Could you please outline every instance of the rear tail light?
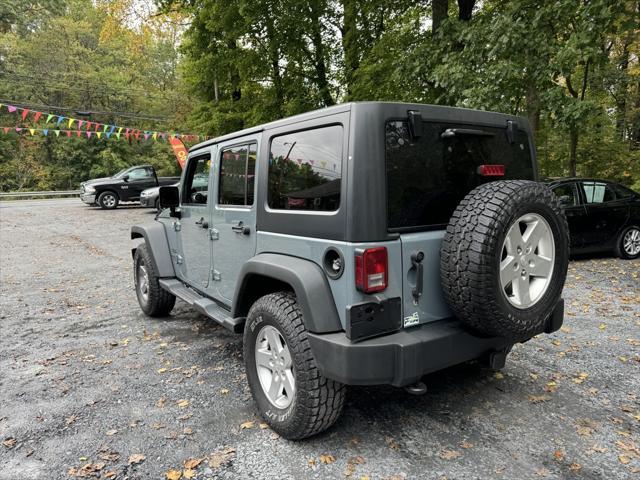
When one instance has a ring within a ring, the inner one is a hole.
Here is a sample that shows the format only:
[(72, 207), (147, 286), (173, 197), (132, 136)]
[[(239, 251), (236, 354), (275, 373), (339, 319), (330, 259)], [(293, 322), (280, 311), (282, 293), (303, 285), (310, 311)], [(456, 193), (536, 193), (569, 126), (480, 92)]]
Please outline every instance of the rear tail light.
[(356, 288), (361, 291), (368, 294), (382, 291), (386, 289), (388, 284), (388, 257), (386, 247), (377, 247), (364, 250), (358, 250), (355, 257), (356, 269)]
[(482, 176), (505, 176), (505, 165), (480, 165), (478, 168), (478, 174)]

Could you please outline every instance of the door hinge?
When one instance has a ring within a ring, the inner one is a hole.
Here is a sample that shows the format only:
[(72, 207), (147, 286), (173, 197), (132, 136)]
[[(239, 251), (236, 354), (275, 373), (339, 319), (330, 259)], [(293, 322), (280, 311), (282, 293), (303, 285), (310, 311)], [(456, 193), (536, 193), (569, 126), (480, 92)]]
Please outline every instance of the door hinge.
[(211, 228), (209, 231), (210, 240), (218, 240), (219, 238), (219, 232), (217, 229)]
[(177, 222), (173, 222), (173, 227), (175, 232), (181, 231), (181, 223), (176, 221)]
[(181, 265), (183, 262), (183, 257), (180, 255), (176, 255), (176, 264)]
[(218, 271), (214, 269), (212, 269), (211, 272), (211, 276), (213, 281), (220, 281), (221, 279), (221, 273)]

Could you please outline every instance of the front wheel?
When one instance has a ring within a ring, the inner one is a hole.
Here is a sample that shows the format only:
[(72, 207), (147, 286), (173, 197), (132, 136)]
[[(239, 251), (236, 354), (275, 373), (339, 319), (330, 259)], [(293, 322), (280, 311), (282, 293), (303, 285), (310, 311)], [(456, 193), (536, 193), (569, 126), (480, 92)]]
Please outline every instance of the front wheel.
[(616, 252), (619, 257), (625, 259), (635, 259), (640, 258), (640, 227), (635, 226), (631, 226), (623, 230), (618, 240)]
[(148, 315), (154, 317), (160, 317), (168, 315), (175, 305), (176, 297), (162, 288), (159, 284), (159, 278), (154, 266), (152, 258), (145, 244), (141, 244), (136, 250), (134, 258), (134, 280), (136, 293), (141, 309)]
[(117, 194), (111, 191), (105, 191), (100, 194), (98, 198), (98, 202), (99, 206), (103, 209), (114, 209), (118, 206), (119, 200)]
[(273, 430), (285, 438), (292, 440), (302, 439), (324, 431), (333, 425), (341, 414), (345, 400), (346, 387), (342, 384), (323, 377), (318, 370), (308, 341), (302, 314), (294, 294), (286, 291), (262, 296), (251, 307), (244, 330), (244, 359), (249, 386), (260, 413)]

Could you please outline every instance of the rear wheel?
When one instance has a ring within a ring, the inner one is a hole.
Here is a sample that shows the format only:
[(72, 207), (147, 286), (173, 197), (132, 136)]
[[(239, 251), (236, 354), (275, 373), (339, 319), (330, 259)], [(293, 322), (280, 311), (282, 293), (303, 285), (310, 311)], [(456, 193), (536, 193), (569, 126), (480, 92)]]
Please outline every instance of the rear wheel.
[(167, 316), (171, 311), (175, 305), (176, 297), (162, 288), (159, 284), (159, 278), (154, 266), (151, 256), (147, 249), (146, 245), (142, 244), (136, 250), (134, 258), (134, 278), (136, 293), (141, 308), (148, 316), (157, 317)]
[(244, 359), (249, 386), (260, 413), (273, 430), (287, 439), (302, 439), (316, 434), (332, 426), (338, 418), (344, 406), (346, 387), (342, 384), (322, 377), (318, 370), (309, 345), (301, 311), (293, 294), (288, 292), (279, 292), (261, 297), (252, 306), (248, 315), (244, 333)]
[(622, 232), (618, 240), (616, 252), (619, 257), (625, 259), (635, 259), (640, 258), (640, 227), (634, 226), (630, 226)]
[(445, 297), (458, 318), (472, 329), (486, 335), (523, 339), (544, 331), (548, 319), (560, 298), (568, 267), (568, 229), (566, 219), (556, 198), (547, 186), (531, 181), (496, 181), (479, 186), (468, 194), (456, 209), (447, 228), (441, 251), (441, 279)]
[(115, 209), (119, 203), (119, 199), (116, 193), (111, 191), (105, 191), (100, 194), (98, 198), (98, 202), (99, 206), (103, 209)]

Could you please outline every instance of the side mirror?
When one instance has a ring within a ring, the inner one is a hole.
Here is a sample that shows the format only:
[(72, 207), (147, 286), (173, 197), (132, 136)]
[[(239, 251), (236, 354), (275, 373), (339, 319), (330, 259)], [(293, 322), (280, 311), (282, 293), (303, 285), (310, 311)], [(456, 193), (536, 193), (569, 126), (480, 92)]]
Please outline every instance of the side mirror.
[(179, 188), (175, 186), (161, 186), (159, 189), (159, 199), (160, 205), (162, 209), (167, 208), (171, 208), (171, 216), (174, 217), (180, 218), (179, 213), (174, 210), (179, 206)]
[(128, 174), (127, 174), (123, 176), (122, 179), (124, 182), (128, 182), (130, 177), (129, 176)]

